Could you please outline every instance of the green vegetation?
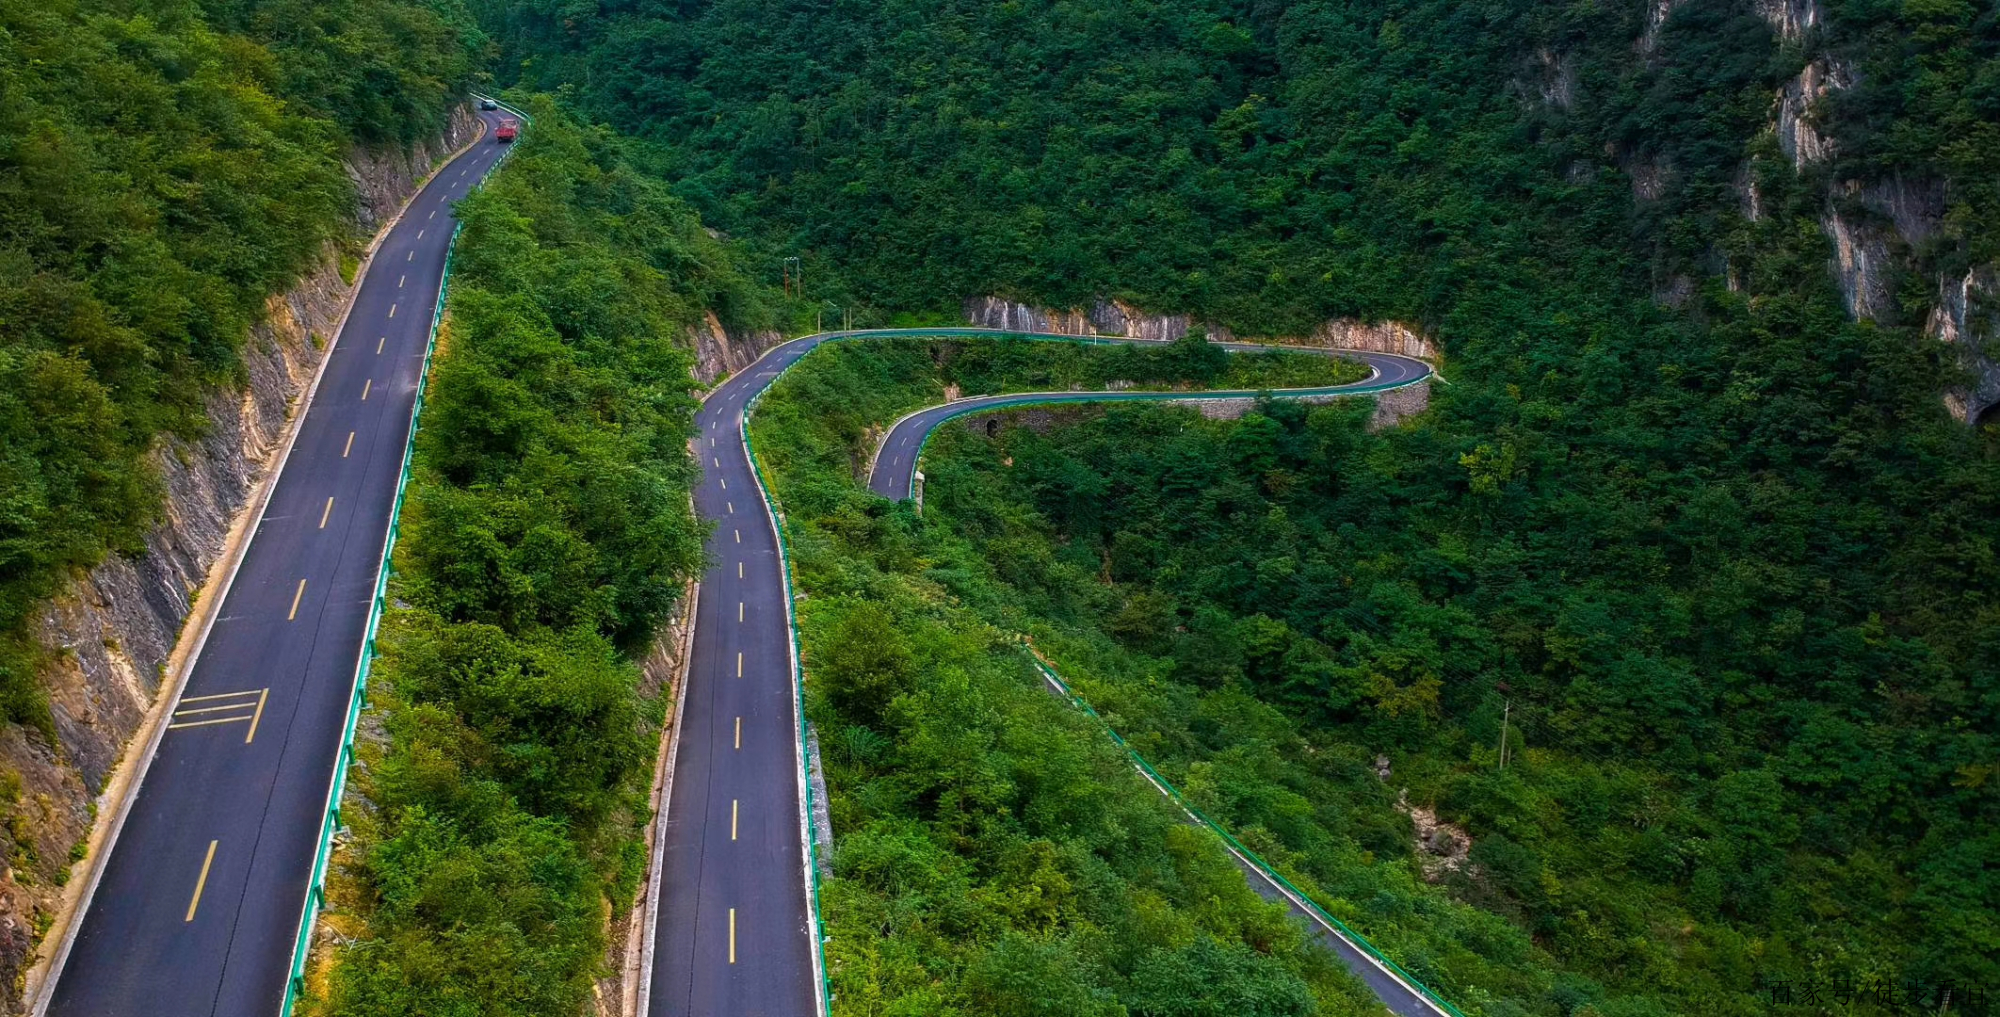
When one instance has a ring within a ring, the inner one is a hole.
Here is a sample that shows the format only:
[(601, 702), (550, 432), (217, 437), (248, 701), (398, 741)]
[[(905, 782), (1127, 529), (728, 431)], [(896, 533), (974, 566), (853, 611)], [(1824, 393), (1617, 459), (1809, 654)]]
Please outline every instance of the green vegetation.
[[(788, 508), (842, 534), (838, 559), (921, 574), (969, 604), (1041, 604), (1081, 675), (1219, 807), (1342, 894), (1371, 876), (1337, 871), (1342, 857), (1397, 856), (1403, 820), (1351, 770), (1317, 777), (1310, 761), (1390, 753), (1413, 797), (1472, 830), (1477, 875), (1445, 889), (1508, 923), (1494, 932), (1405, 878), (1368, 921), (1453, 993), (1487, 1012), (1572, 1013), (1755, 1012), (1762, 987), (1802, 975), (1993, 985), (1999, 928), (2000, 566), (1990, 534), (2000, 511), (2000, 428), (1960, 426), (1938, 404), (1958, 368), (1920, 328), (1940, 276), (1991, 263), (2000, 226), (1992, 11), (1978, 4), (1835, 2), (1800, 42), (1779, 39), (1756, 4), (1684, 0), (1639, 50), (1654, 4), (1445, 3), (1438, 0), (773, 4), (608, 6), (592, 17), (497, 1), (481, 11), (515, 75), (654, 143), (654, 158), (715, 223), (772, 255), (802, 255), (816, 296), (930, 314), (986, 292), (1057, 306), (1108, 296), (1261, 334), (1297, 334), (1332, 315), (1399, 319), (1428, 331), (1452, 362), (1422, 424), (1370, 437), (1337, 409), (1170, 435), (1142, 411), (1116, 418), (1132, 433), (1052, 436), (954, 512), (948, 463), (929, 490), (980, 551), (953, 558), (924, 524), (801, 483)], [(1897, 306), (1857, 324), (1831, 278), (1824, 215), (1876, 216), (1836, 183), (1897, 184), (1944, 194), (1939, 228), (1883, 269)], [(1768, 131), (1775, 96), (1810, 60), (1831, 55), (1858, 73), (1816, 119), (1839, 153), (1799, 174)], [(1224, 694), (1273, 707), (1287, 719), (1268, 752), (1210, 718)], [(1518, 767), (1492, 772), (1504, 683), (1527, 739)], [(1117, 689), (1156, 675), (1161, 698)]]
[(1047, 360), (1011, 358), (1029, 346), (1059, 364), (1125, 356), (1117, 351), (1046, 343), (896, 340), (831, 343), (794, 367), (760, 404), (751, 424), (760, 459), (786, 511), (800, 606), (809, 714), (821, 736), (837, 839), (834, 876), (823, 890), (836, 1014), (1166, 1015), (1275, 1017), (1375, 1013), (1372, 998), (1278, 908), (1257, 898), (1217, 841), (1192, 827), (1144, 782), (1094, 724), (1042, 690), (1016, 644), (941, 584), (983, 571), (969, 544), (865, 493), (853, 479), (872, 433), (909, 410), (936, 402), (946, 378), (968, 363), (1001, 391), (1035, 386), (990, 366), (1010, 362), (1038, 371)]
[[(1718, 639), (1716, 590), (1685, 594), (1650, 554), (1629, 565), (1572, 547), (1575, 520), (1488, 530), (1515, 491), (1481, 488), (1482, 456), (1449, 443), (1434, 422), (1369, 435), (1365, 403), (1310, 410), (1281, 402), (1234, 424), (1155, 406), (1067, 412), (1067, 427), (1007, 428), (995, 440), (949, 424), (932, 440), (926, 518), (863, 495), (851, 479), (873, 423), (925, 401), (924, 388), (853, 369), (900, 359), (835, 345), (798, 366), (761, 405), (752, 428), (788, 513), (802, 591), (811, 707), (826, 744), (840, 847), (827, 911), (850, 992), (876, 1002), (962, 982), (999, 932), (953, 922), (953, 888), (888, 879), (849, 861), (885, 827), (923, 833), (911, 872), (938, 869), (938, 850), (979, 878), (1003, 874), (987, 823), (1091, 845), (1066, 878), (1134, 857), (1068, 823), (1035, 827), (1092, 779), (1133, 797), (1129, 770), (1000, 781), (991, 798), (932, 783), (958, 773), (1011, 774), (1031, 749), (1003, 735), (1025, 715), (1056, 726), (1065, 747), (1080, 734), (1019, 666), (1005, 635), (1027, 631), (1123, 734), (1204, 809), (1470, 1014), (1807, 1013), (1770, 1004), (1772, 984), (1888, 979), (1927, 987), (1977, 984), (1993, 974), (1980, 931), (1994, 910), (1974, 872), (1994, 848), (1979, 815), (1991, 725), (1968, 718), (1937, 730), (1894, 710), (1811, 709), (1784, 691), (1762, 656), (1779, 651), (1815, 682), (1861, 651), (1888, 677), (1911, 645), (1802, 631), (1781, 648)], [(1398, 796), (1470, 832), (1466, 863), (1427, 875)], [(1097, 933), (1089, 912), (1033, 927), (1057, 940)], [(1651, 599), (1683, 602), (1688, 622), (1662, 630)], [(1073, 976), (1115, 995), (1121, 971), (1113, 964)], [(1496, 771), (1502, 709), (1509, 698), (1510, 767)], [(904, 377), (922, 376), (928, 358), (903, 355)], [(1387, 784), (1372, 771), (1378, 751), (1395, 761)], [(1771, 541), (1778, 531), (1762, 526), (1735, 539)]]
[(349, 227), (354, 197), (338, 157), (347, 141), (404, 141), (437, 129), (449, 98), (463, 89), (480, 35), (460, 9), (411, 0), (346, 0), (340, 3), (4, 0), (0, 19), (0, 245), (0, 720), (47, 725), (48, 717), (33, 679), (37, 658), (25, 631), (26, 620), (72, 570), (91, 567), (111, 552), (135, 550), (159, 509), (160, 492), (146, 454), (163, 435), (195, 436), (204, 426), (203, 393), (235, 378), (238, 348), (270, 295), (285, 289)]
[(628, 907), (643, 872), (636, 832), (646, 817), (644, 794), (663, 706), (642, 694), (635, 658), (701, 565), (703, 527), (692, 517), (686, 493), (697, 470), (686, 449), (694, 411), (685, 334), (710, 305), (754, 312), (762, 297), (729, 270), (729, 255), (679, 202), (625, 165), (613, 138), (572, 125), (546, 99), (531, 105), (536, 124), (505, 168), (458, 206), (464, 224), (451, 289), (449, 326), (434, 368), (405, 512), (374, 695), (389, 738), (351, 787), (366, 801), (334, 903), (360, 924), (315, 1012), (331, 1014), (577, 1014), (587, 1003), (602, 960), (605, 909)]

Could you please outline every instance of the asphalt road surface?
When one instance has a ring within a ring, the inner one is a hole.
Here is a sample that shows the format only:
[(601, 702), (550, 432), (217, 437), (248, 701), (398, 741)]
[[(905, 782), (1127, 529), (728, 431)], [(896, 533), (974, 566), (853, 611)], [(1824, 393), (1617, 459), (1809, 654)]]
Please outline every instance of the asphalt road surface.
[[(819, 979), (813, 942), (805, 850), (804, 784), (785, 581), (774, 527), (743, 441), (742, 418), (751, 401), (789, 367), (823, 341), (898, 335), (989, 337), (1023, 333), (963, 328), (822, 333), (780, 344), (711, 393), (697, 419), (696, 447), (704, 473), (693, 499), (699, 515), (717, 525), (707, 545), (710, 565), (701, 582), (687, 683), (676, 735), (673, 775), (661, 833), (659, 906), (653, 960), (644, 992), (650, 1017), (801, 1017), (819, 1012)], [(970, 399), (914, 414), (891, 430), (870, 487), (892, 498), (907, 497), (924, 437), (943, 419), (1000, 404), (1228, 395), (1224, 393), (1064, 393)], [(1431, 373), (1421, 361), (1385, 354), (1340, 352), (1369, 364), (1374, 372), (1367, 381), (1292, 394), (1368, 393), (1410, 384)], [(1435, 1009), (1402, 1009), (1386, 987), (1384, 1001), (1405, 1017), (1435, 1017)], [(1246, 344), (1228, 344), (1235, 350), (1269, 349)]]
[[(1259, 395), (1256, 390), (1193, 392), (1061, 392), (1027, 393), (971, 397), (916, 412), (894, 424), (872, 462), (868, 485), (875, 493), (898, 501), (911, 497), (916, 470), (924, 443), (936, 427), (949, 419), (990, 409), (1057, 403), (1098, 403), (1110, 401), (1182, 401)], [(1294, 351), (1338, 356), (1362, 362), (1371, 368), (1370, 378), (1343, 385), (1276, 391), (1273, 395), (1305, 396), (1370, 394), (1404, 386), (1430, 377), (1431, 369), (1423, 361), (1394, 354), (1351, 351), (1329, 351), (1287, 346)], [(1268, 351), (1273, 347), (1247, 344), (1217, 344), (1235, 352)]]
[(493, 165), (506, 147), (490, 139), (501, 113), (480, 113), (486, 127), (477, 143), (434, 175), (387, 234), (373, 258), (281, 473), (89, 900), (78, 934), (58, 970), (46, 1013), (68, 1017), (184, 1017), (276, 1014), (282, 1001), (387, 530), (429, 330), (454, 225), (451, 208)]

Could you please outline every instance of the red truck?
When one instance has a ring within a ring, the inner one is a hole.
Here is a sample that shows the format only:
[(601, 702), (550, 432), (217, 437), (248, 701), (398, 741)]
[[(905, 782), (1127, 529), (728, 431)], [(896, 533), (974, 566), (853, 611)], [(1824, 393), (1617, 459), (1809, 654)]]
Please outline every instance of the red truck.
[(499, 143), (509, 143), (516, 139), (518, 132), (517, 122), (512, 119), (502, 119), (495, 133), (495, 140)]

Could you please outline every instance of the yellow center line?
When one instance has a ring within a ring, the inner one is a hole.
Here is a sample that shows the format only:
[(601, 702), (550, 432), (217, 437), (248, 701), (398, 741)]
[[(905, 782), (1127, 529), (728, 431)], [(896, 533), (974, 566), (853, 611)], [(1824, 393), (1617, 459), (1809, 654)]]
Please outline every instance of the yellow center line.
[(735, 542), (740, 544), (741, 540), (740, 529), (734, 529)]
[[(219, 842), (213, 839), (207, 849), (206, 854), (190, 904), (187, 910), (184, 922), (191, 922), (195, 915)], [(733, 911), (732, 913), (732, 951), (733, 949)]]
[(421, 240), (424, 234), (425, 230), (420, 229), (417, 239)]
[(739, 602), (739, 623), (743, 622), (744, 618), (744, 611), (745, 607), (744, 602)]
[(729, 911), (729, 940), (728, 947), (729, 963), (733, 965), (736, 961), (736, 909), (732, 908)]
[(346, 459), (351, 451), (352, 444), (356, 433), (351, 431), (347, 439), (343, 452), (342, 457)]
[(744, 577), (744, 563), (739, 560), (739, 579)]
[(744, 655), (740, 650), (737, 659), (737, 663), (736, 676), (740, 678), (743, 672), (743, 665)]
[(324, 529), (327, 522), (334, 503), (334, 498), (330, 496), (327, 500), (318, 528)]
[(399, 304), (393, 303), (387, 316), (393, 318)]
[(299, 582), (288, 616), (288, 621), (295, 620), (297, 611), (306, 585), (306, 580), (302, 578)]
[(733, 799), (732, 804), (731, 838), (735, 842), (738, 838), (738, 830), (739, 800)]
[(378, 337), (378, 347), (376, 352), (378, 356), (382, 353), (386, 343), (386, 336)]
[(399, 278), (398, 288), (403, 288), (407, 279), (407, 275), (401, 275)]
[(740, 751), (741, 743), (741, 716), (735, 717), (735, 739), (734, 748)]
[(414, 250), (411, 250), (406, 257), (406, 262), (413, 261), (414, 254)]
[(372, 388), (372, 379), (366, 379), (364, 386), (364, 390), (361, 396), (362, 401), (366, 400)]
[(726, 478), (719, 478), (719, 482), (721, 486), (721, 489), (725, 490), (727, 489)]
[(245, 738), (245, 744), (249, 744), (253, 740), (268, 698), (268, 687), (260, 691), (255, 711), (250, 720), (250, 725)]
[(719, 456), (713, 459), (714, 466), (719, 469)]

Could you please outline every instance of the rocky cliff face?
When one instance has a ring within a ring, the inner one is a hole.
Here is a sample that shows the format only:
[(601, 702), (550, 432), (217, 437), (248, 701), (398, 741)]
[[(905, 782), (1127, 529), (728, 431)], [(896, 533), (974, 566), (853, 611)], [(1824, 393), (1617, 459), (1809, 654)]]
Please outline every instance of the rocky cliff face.
[[(338, 251), (329, 247), (317, 266), (288, 292), (273, 297), (243, 346), (244, 385), (211, 391), (204, 397), (209, 430), (198, 438), (167, 438), (152, 455), (166, 492), (162, 521), (146, 536), (143, 554), (113, 557), (76, 579), (42, 611), (36, 633), (53, 660), (40, 680), (49, 695), (57, 743), (19, 727), (0, 728), (0, 809), (15, 864), (0, 876), (0, 1012), (18, 1012), (29, 966), (45, 958), (30, 954), (42, 933), (66, 919), (83, 882), (68, 880), (98, 817), (113, 810), (114, 774), (133, 765), (126, 748), (146, 725), (172, 666), (183, 626), (252, 498), (281, 450), (299, 394), (309, 385), (344, 312), (351, 289), (340, 277)], [(355, 152), (346, 165), (358, 192), (357, 220), (370, 234), (387, 222), (433, 165), (477, 134), (470, 110), (455, 110), (448, 133), (406, 152)]]
[(1994, 361), (2000, 354), (2000, 306), (1994, 297), (2000, 294), (2000, 279), (1992, 268), (1979, 268), (1956, 280), (1947, 279), (1941, 284), (1939, 304), (1927, 323), (1927, 331), (1952, 347), (1968, 377), (1966, 384), (1948, 390), (1944, 399), (1949, 410), (1962, 421), (1977, 422), (1992, 415), (1996, 407), (2000, 407), (2000, 365)]
[[(1897, 176), (1865, 185), (1853, 180), (1830, 180), (1821, 225), (1834, 250), (1829, 267), (1851, 316), (1893, 323), (1901, 313), (1894, 297), (1898, 276), (1920, 269), (1919, 257), (1938, 232), (1946, 212), (1947, 196), (1940, 180)], [(1757, 9), (1783, 42), (1801, 48), (1811, 56), (1805, 67), (1773, 97), (1770, 125), (1779, 147), (1798, 173), (1814, 172), (1836, 155), (1836, 143), (1819, 130), (1818, 114), (1828, 96), (1856, 85), (1857, 71), (1838, 54), (1822, 49), (1819, 35), (1825, 17), (1819, 0), (1758, 0)], [(1971, 380), (1950, 386), (1943, 400), (1955, 417), (1970, 424), (2000, 404), (2000, 345), (1992, 319), (1979, 309), (1983, 298), (1994, 291), (1994, 266), (1982, 266), (1968, 273), (1937, 278), (1938, 301), (1926, 319), (1925, 334), (1950, 346)], [(1648, 55), (1657, 41), (1659, 25), (1669, 16), (1677, 0), (1658, 0), (1637, 48)], [(1745, 214), (1754, 220), (1762, 215), (1761, 201), (1747, 170), (1739, 180)]]
[(730, 330), (712, 312), (706, 312), (702, 323), (690, 329), (690, 342), (695, 354), (694, 378), (705, 385), (741, 370), (753, 362), (766, 350), (784, 341), (782, 334), (771, 330), (758, 331)]
[[(979, 327), (1083, 336), (1127, 336), (1156, 341), (1170, 341), (1183, 337), (1195, 322), (1187, 315), (1153, 315), (1120, 303), (1100, 301), (1088, 310), (1052, 311), (990, 296), (966, 300), (964, 310), (968, 322)], [(1429, 339), (1398, 322), (1369, 323), (1350, 319), (1332, 319), (1305, 336), (1240, 336), (1224, 326), (1207, 325), (1209, 336), (1218, 341), (1259, 341), (1333, 349), (1348, 349), (1390, 353), (1435, 360), (1438, 352)]]

